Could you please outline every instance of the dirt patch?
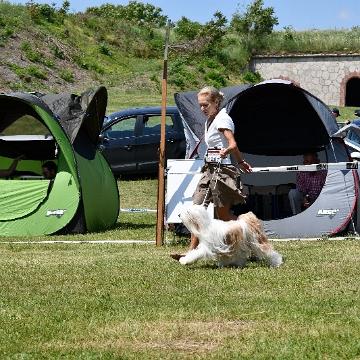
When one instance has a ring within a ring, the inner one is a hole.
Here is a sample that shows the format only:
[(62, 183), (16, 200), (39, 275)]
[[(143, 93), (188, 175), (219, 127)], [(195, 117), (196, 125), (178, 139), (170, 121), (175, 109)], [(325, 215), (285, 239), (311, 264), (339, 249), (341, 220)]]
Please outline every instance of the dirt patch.
[(253, 326), (252, 322), (238, 321), (194, 321), (190, 322), (184, 321), (146, 322), (145, 323), (139, 322), (124, 322), (97, 328), (92, 330), (88, 336), (81, 339), (74, 339), (67, 342), (51, 342), (44, 345), (46, 349), (59, 350), (63, 351), (76, 349), (101, 351), (108, 350), (114, 351), (128, 349), (132, 351), (149, 351), (153, 350), (174, 352), (188, 355), (193, 354), (204, 354), (215, 351), (220, 348), (231, 338), (237, 337), (248, 329)]

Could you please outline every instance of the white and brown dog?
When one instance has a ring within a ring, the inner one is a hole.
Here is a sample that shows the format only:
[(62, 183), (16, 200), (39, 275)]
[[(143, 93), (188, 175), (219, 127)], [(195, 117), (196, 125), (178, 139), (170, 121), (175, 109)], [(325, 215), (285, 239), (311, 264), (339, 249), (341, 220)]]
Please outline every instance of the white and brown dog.
[(201, 259), (216, 259), (220, 267), (231, 266), (244, 267), (248, 259), (252, 256), (265, 261), (272, 267), (279, 267), (282, 263), (282, 256), (272, 248), (258, 218), (251, 212), (240, 215), (237, 220), (227, 221), (212, 219), (206, 209), (200, 205), (192, 205), (181, 212), (180, 217), (183, 223), (193, 235), (199, 239), (199, 244), (196, 249), (191, 250), (179, 259), (179, 262), (184, 265), (191, 264)]

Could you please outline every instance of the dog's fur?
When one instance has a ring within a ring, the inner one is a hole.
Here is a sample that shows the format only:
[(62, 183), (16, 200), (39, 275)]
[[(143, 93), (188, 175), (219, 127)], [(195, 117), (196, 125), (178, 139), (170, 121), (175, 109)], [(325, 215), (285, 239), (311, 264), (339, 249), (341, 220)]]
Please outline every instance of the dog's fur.
[(184, 209), (180, 215), (181, 220), (191, 233), (199, 239), (199, 244), (196, 249), (191, 250), (184, 256), (179, 259), (180, 263), (184, 265), (188, 265), (205, 258), (212, 259), (216, 259), (221, 267), (226, 266), (231, 266), (244, 267), (250, 256), (254, 256), (260, 260), (265, 260), (271, 267), (279, 267), (282, 263), (282, 256), (272, 248), (258, 218), (251, 212), (240, 215), (237, 220), (225, 221), (215, 219), (211, 219), (206, 209), (200, 205), (193, 205), (188, 208)]

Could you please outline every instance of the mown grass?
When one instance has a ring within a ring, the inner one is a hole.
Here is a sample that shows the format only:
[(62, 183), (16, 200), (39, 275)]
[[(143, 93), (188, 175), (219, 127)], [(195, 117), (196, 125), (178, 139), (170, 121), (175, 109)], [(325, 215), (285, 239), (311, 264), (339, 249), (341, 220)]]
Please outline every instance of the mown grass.
[[(124, 91), (120, 88), (116, 87), (112, 87), (108, 89), (109, 95), (107, 110), (108, 114), (122, 109), (134, 107), (155, 106), (161, 106), (162, 100), (162, 96), (160, 92), (156, 93), (148, 91)], [(174, 105), (175, 103), (173, 90), (169, 90), (166, 99), (167, 105)]]
[[(360, 243), (356, 239), (274, 243), (275, 248), (284, 255), (286, 262), (280, 269), (270, 269), (261, 264), (251, 263), (244, 269), (218, 269), (213, 262), (200, 262), (186, 269), (169, 257), (170, 252), (187, 250), (187, 243), (175, 241), (170, 233), (165, 234), (166, 239), (164, 247), (155, 247), (153, 242), (148, 244), (39, 244), (34, 242), (48, 240), (95, 240), (118, 239), (155, 240), (156, 214), (120, 213), (116, 227), (107, 231), (82, 235), (48, 236), (25, 238), (0, 238), (0, 358), (19, 359), (266, 359), (353, 359), (360, 357), (359, 287), (357, 278), (360, 270), (358, 256)], [(157, 179), (119, 179), (121, 208), (156, 208)], [(16, 244), (18, 240), (34, 244)]]
[(359, 287), (357, 278), (360, 270), (358, 259), (359, 241), (337, 241), (275, 243), (276, 248), (287, 258), (285, 264), (280, 269), (271, 269), (259, 264), (252, 263), (245, 269), (218, 269), (211, 263), (202, 262), (187, 268), (182, 267), (168, 256), (172, 248), (149, 245), (0, 245), (0, 283), (2, 290), (0, 296), (0, 356), (4, 358), (129, 359), (349, 359), (360, 357)]

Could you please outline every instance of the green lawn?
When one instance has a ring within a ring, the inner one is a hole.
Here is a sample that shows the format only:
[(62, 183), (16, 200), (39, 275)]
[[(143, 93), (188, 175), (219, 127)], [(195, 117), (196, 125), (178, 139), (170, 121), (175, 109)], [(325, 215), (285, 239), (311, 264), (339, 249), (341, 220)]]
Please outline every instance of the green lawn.
[[(187, 245), (183, 242), (174, 242), (168, 233), (165, 246), (157, 247), (153, 244), (32, 244), (0, 243), (0, 358), (11, 359), (230, 359), (360, 359), (360, 296), (358, 280), (360, 265), (358, 259), (360, 241), (353, 239), (339, 241), (334, 240), (275, 242), (274, 247), (285, 256), (285, 264), (279, 269), (268, 268), (261, 264), (251, 263), (244, 269), (227, 268), (218, 270), (213, 262), (201, 262), (186, 268), (169, 257), (172, 251), (186, 251)], [(28, 241), (57, 239), (65, 240), (126, 239), (155, 240), (156, 214), (131, 214), (121, 213), (116, 227), (105, 232), (82, 235), (23, 238)], [(157, 179), (120, 180), (121, 207), (156, 208)], [(1, 238), (2, 242), (20, 240), (13, 238)]]
[(0, 245), (0, 324), (0, 357), (12, 359), (207, 359), (355, 359), (360, 357), (360, 307), (358, 276), (360, 269), (358, 257), (360, 243), (354, 240), (340, 241), (328, 241), (275, 243), (275, 247), (285, 256), (286, 262), (280, 269), (272, 269), (252, 263), (245, 269), (218, 269), (211, 263), (201, 262), (186, 269), (167, 255), (176, 248), (167, 246), (158, 248), (152, 245), (100, 245), (96, 244), (54, 245)]
[[(360, 242), (354, 239), (309, 241), (275, 242), (274, 247), (285, 256), (286, 262), (280, 269), (271, 269), (259, 264), (251, 263), (244, 269), (218, 269), (212, 262), (201, 262), (187, 268), (183, 267), (169, 257), (170, 252), (187, 250), (186, 240), (173, 237), (172, 233), (165, 231), (165, 247), (156, 247), (152, 244), (15, 244), (19, 240), (32, 242), (50, 240), (155, 240), (156, 213), (121, 213), (115, 227), (103, 232), (79, 235), (28, 237), (20, 238), (0, 238), (0, 359), (278, 359), (360, 359), (360, 296), (358, 280), (360, 265), (358, 258)], [(121, 208), (156, 208), (157, 179), (120, 179), (119, 184)]]

